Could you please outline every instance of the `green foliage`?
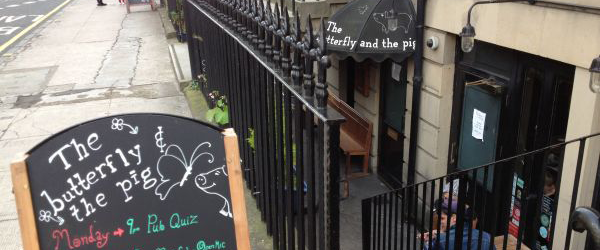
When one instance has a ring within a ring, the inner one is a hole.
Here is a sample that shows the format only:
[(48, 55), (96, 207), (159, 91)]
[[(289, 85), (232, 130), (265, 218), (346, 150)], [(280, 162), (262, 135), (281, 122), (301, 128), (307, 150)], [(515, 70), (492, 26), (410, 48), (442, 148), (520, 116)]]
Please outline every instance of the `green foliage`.
[(207, 87), (207, 79), (205, 75), (206, 74), (200, 74), (199, 76), (198, 74), (198, 79), (194, 79), (190, 84), (190, 88), (191, 90), (195, 90), (197, 91), (201, 89), (201, 86)]
[(220, 96), (218, 91), (214, 91), (209, 94), (209, 97), (214, 107), (208, 110), (206, 114), (206, 119), (210, 122), (216, 123), (220, 126), (224, 126), (229, 124), (229, 120), (228, 107), (226, 96)]
[(248, 128), (250, 135), (246, 140), (250, 147), (251, 147), (254, 153), (255, 150), (255, 134), (254, 129), (250, 128)]
[(198, 80), (192, 80), (191, 84), (190, 85), (190, 89), (192, 90), (196, 90), (196, 91), (200, 90), (200, 84)]

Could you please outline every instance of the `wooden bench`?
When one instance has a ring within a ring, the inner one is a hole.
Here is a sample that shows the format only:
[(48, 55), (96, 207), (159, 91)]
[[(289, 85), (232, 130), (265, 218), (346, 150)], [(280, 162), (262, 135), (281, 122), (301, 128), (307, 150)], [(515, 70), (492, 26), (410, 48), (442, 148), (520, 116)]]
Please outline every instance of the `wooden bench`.
[[(346, 118), (345, 122), (340, 125), (340, 147), (343, 151), (346, 157), (346, 179), (344, 183), (344, 197), (347, 197), (349, 193), (348, 180), (354, 178), (362, 177), (368, 175), (368, 168), (370, 155), (372, 136), (373, 124), (363, 117), (347, 104), (336, 97), (330, 94), (328, 98), (328, 105), (335, 109)], [(363, 156), (362, 172), (351, 172), (351, 156)]]

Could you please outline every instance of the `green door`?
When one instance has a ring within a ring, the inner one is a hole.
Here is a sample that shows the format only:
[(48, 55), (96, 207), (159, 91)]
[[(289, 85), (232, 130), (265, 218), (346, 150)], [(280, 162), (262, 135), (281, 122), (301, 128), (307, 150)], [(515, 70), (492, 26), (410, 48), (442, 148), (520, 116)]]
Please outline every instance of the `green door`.
[(404, 121), (406, 109), (406, 62), (399, 64), (389, 61), (383, 63), (381, 72), (382, 100), (382, 122), (380, 126), (379, 139), (379, 153), (380, 151), (378, 172), (387, 184), (393, 188), (399, 188), (405, 183), (402, 176), (404, 163), (403, 159), (404, 151)]
[[(486, 79), (475, 83), (467, 84), (465, 90), (462, 114), (462, 121), (460, 134), (457, 169), (462, 170), (469, 169), (495, 161), (498, 131), (502, 99), (499, 86), (491, 83), (485, 83)], [(492, 190), (493, 176), (493, 172), (490, 168), (487, 186), (488, 190)], [(483, 181), (483, 172), (477, 178), (480, 183)]]

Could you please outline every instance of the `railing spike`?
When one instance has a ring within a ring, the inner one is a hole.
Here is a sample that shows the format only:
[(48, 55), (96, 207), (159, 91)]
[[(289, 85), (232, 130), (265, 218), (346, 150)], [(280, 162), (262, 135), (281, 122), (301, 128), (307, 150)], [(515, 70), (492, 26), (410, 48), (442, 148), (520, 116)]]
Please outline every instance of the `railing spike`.
[(312, 24), (311, 17), (310, 13), (309, 13), (306, 20), (306, 46), (305, 50), (308, 51), (313, 48), (314, 48), (314, 37)]
[(300, 41), (302, 36), (300, 20), (298, 11), (296, 11), (295, 14), (294, 18), (295, 28), (295, 35), (298, 42)]
[(315, 93), (317, 101), (316, 106), (320, 109), (325, 109), (327, 105), (328, 92), (327, 90), (328, 86), (326, 82), (326, 77), (327, 69), (330, 65), (329, 59), (326, 53), (325, 27), (325, 23), (322, 17), (320, 21), (319, 38), (319, 46), (316, 57), (318, 64), (318, 73), (316, 87), (316, 93)]
[(283, 32), (285, 36), (288, 36), (290, 31), (289, 26), (289, 15), (287, 6), (286, 5), (283, 9), (283, 22), (282, 29), (285, 31)]
[(275, 29), (275, 30), (279, 30), (281, 27), (281, 18), (280, 11), (278, 3), (275, 3), (275, 10), (274, 17), (275, 21), (273, 22)]
[(325, 38), (326, 35), (324, 18), (321, 18), (320, 23), (319, 37), (320, 41), (319, 42), (320, 54), (322, 55), (326, 55), (326, 48), (327, 46)]

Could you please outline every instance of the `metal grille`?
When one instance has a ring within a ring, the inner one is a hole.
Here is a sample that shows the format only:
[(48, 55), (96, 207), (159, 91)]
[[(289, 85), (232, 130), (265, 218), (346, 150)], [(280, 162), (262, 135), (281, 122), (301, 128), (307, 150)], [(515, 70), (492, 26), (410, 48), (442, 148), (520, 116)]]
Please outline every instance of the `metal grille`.
[[(258, 208), (277, 249), (339, 249), (339, 167), (338, 163), (339, 125), (344, 119), (339, 113), (327, 107), (327, 97), (326, 70), (329, 65), (324, 39), (323, 20), (317, 37), (312, 28), (311, 17), (307, 17), (306, 30), (302, 31), (298, 14), (290, 20), (287, 8), (280, 8), (276, 3), (274, 11), (270, 3), (255, 0), (251, 1), (187, 0), (184, 5), (188, 35), (188, 43), (193, 76), (197, 79), (203, 74), (208, 81), (200, 86), (205, 94), (215, 90), (225, 95), (229, 104), (229, 115), (231, 124), (238, 134), (246, 184), (257, 200)], [(254, 149), (248, 142), (249, 137), (254, 139)], [(317, 80), (315, 82), (315, 63)]]

